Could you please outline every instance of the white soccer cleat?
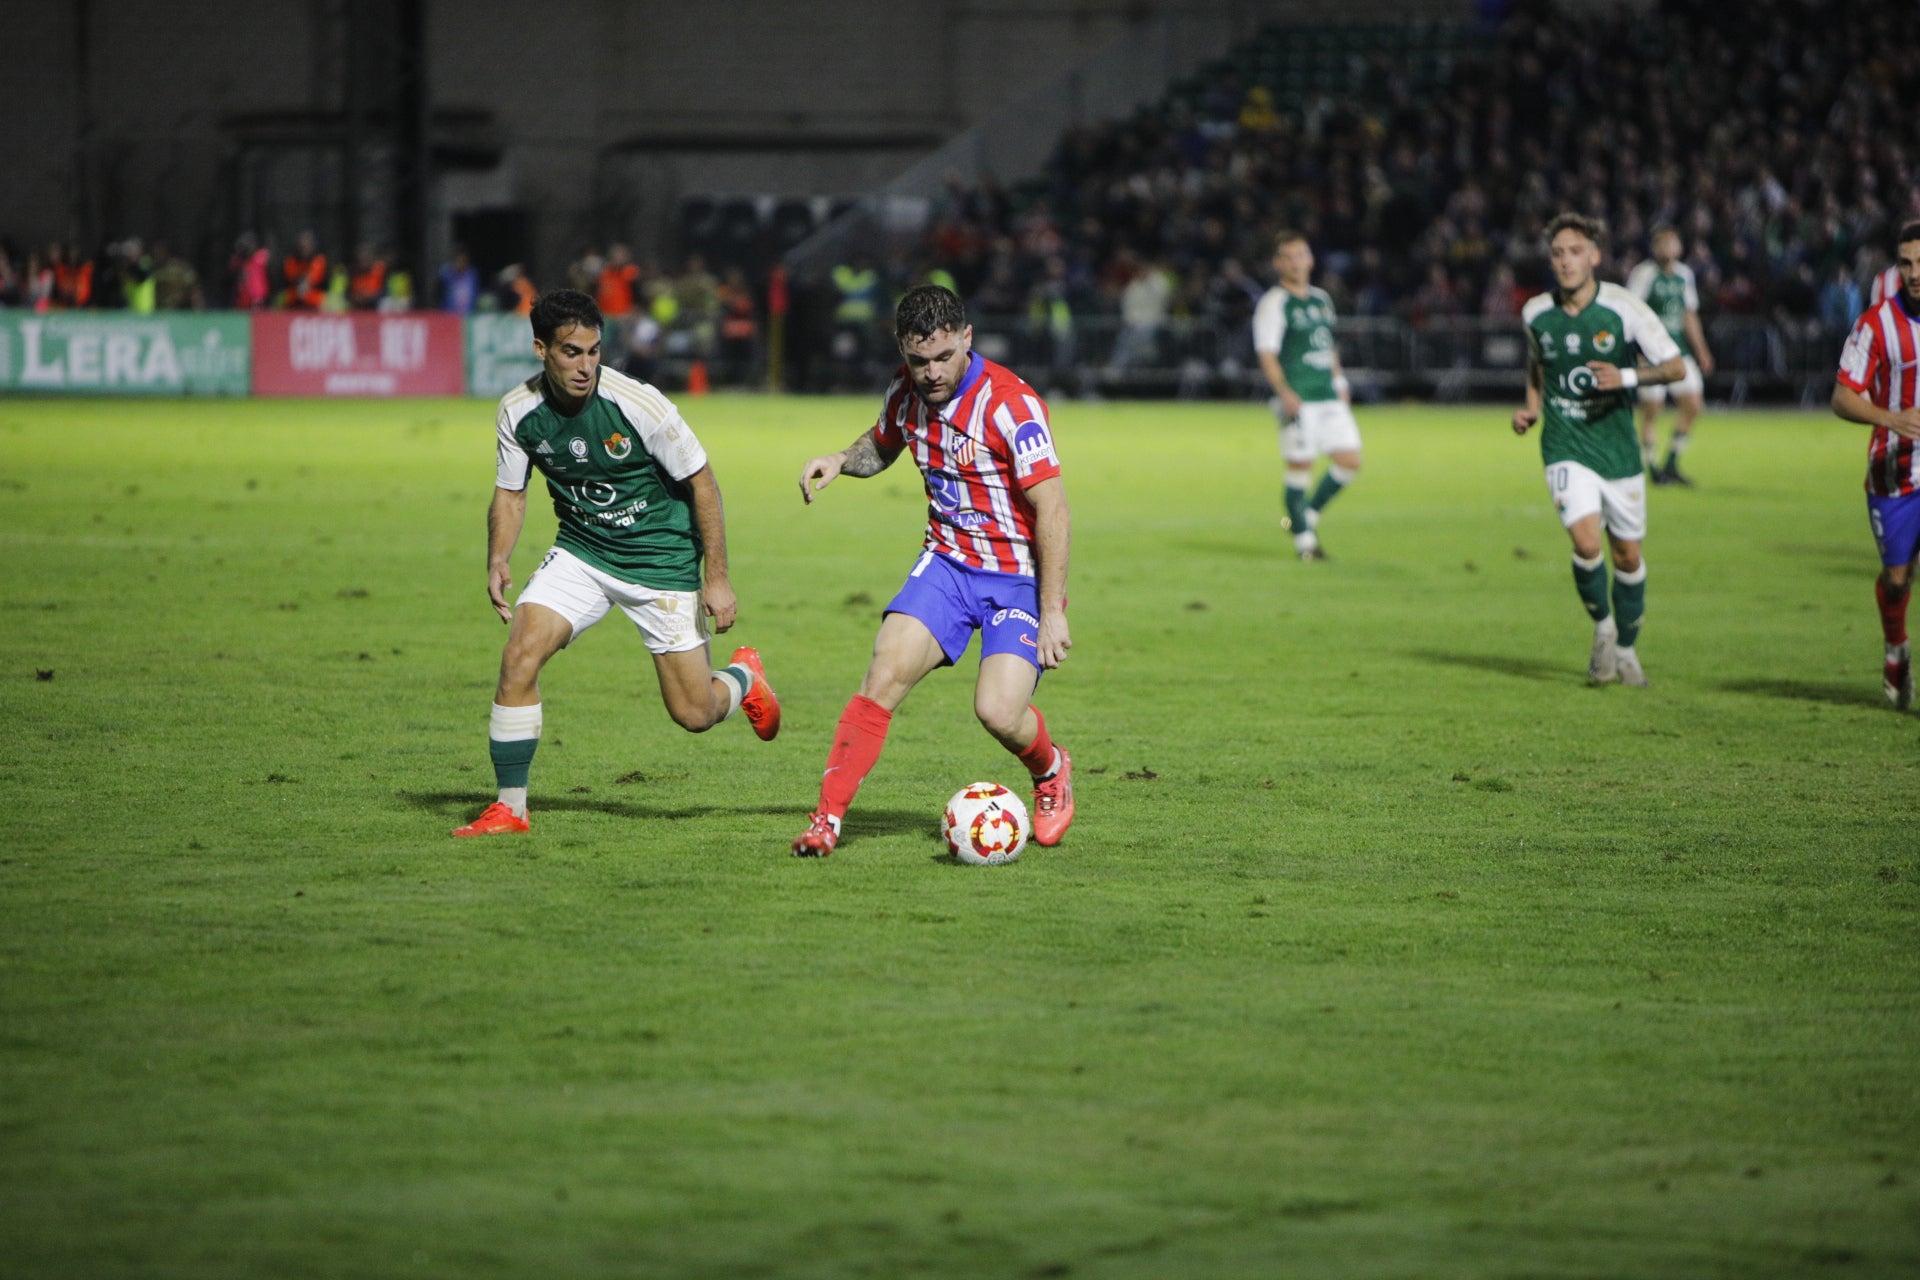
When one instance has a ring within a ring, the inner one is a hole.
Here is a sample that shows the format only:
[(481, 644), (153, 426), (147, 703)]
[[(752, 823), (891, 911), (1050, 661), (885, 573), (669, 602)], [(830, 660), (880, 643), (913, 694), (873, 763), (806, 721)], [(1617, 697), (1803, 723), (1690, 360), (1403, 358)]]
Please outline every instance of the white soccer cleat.
[(1634, 687), (1646, 687), (1649, 683), (1634, 649), (1630, 647), (1619, 647), (1616, 651), (1616, 668), (1619, 680), (1624, 685)]
[(1883, 693), (1892, 708), (1899, 711), (1909, 710), (1914, 703), (1915, 684), (1908, 643), (1887, 646), (1883, 674)]
[(1610, 615), (1596, 624), (1588, 672), (1589, 680), (1596, 684), (1608, 684), (1618, 678), (1620, 652), (1617, 645), (1617, 625)]

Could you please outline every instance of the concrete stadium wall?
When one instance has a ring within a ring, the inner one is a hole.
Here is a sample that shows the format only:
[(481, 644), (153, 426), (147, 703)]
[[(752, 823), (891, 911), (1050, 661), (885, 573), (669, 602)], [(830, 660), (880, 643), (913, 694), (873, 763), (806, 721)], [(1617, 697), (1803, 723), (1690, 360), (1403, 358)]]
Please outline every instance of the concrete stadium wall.
[[(434, 107), (454, 117), (452, 141), (495, 163), (439, 170), (429, 214), (438, 254), (456, 213), (503, 206), (528, 213), (536, 268), (551, 274), (585, 246), (618, 236), (660, 249), (662, 220), (680, 194), (711, 191), (833, 196), (875, 189), (947, 139), (1157, 18), (1173, 16), (1220, 49), (1267, 21), (1357, 21), (1469, 14), (1473, 0), (843, 0), (804, 6), (784, 0), (721, 0), (698, 6), (659, 0), (556, 0), (538, 7), (501, 0), (428, 0), (429, 76)], [(12, 49), (0, 99), (9, 126), (0, 135), (0, 233), (23, 245), (61, 238), (91, 244), (129, 234), (165, 239), (206, 266), (222, 262), (233, 232), (250, 225), (285, 242), (339, 202), (339, 165), (318, 150), (258, 145), (273, 120), (341, 110), (346, 0), (292, 0), (239, 6), (172, 0), (0, 0), (0, 22)]]

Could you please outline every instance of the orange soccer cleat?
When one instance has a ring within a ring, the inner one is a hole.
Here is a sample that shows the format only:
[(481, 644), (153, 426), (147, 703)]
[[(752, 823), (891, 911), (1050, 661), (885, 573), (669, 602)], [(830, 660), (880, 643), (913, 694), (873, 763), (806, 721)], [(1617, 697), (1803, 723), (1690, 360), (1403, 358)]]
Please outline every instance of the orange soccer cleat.
[(824, 813), (816, 812), (811, 815), (809, 828), (793, 841), (792, 854), (798, 857), (825, 857), (830, 855), (837, 846), (839, 832), (831, 819)]
[(756, 735), (763, 740), (772, 740), (778, 733), (781, 721), (781, 711), (778, 699), (767, 680), (759, 654), (754, 648), (742, 646), (734, 651), (730, 659), (731, 664), (744, 665), (752, 672), (754, 681), (740, 703)]
[(495, 802), (472, 822), (453, 831), (452, 835), (456, 837), (466, 837), (503, 834), (523, 834), (530, 831), (530, 822), (525, 816), (517, 815), (505, 803)]
[(1033, 841), (1043, 847), (1051, 847), (1059, 843), (1072, 823), (1074, 815), (1071, 759), (1064, 748), (1059, 748), (1060, 765), (1051, 778), (1035, 783), (1033, 795)]

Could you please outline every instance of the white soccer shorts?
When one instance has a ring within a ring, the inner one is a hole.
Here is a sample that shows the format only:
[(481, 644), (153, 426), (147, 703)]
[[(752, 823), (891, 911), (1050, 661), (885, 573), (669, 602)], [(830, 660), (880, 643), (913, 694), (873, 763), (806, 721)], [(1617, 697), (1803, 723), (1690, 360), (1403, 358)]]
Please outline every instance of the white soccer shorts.
[(1647, 526), (1646, 480), (1643, 472), (1624, 479), (1606, 479), (1578, 462), (1563, 461), (1546, 466), (1545, 477), (1549, 491), (1565, 528), (1598, 512), (1606, 529), (1617, 539), (1636, 542), (1644, 540)]
[(558, 545), (550, 549), (518, 597), (515, 605), (538, 604), (559, 614), (571, 622), (573, 639), (594, 625), (616, 605), (634, 622), (648, 651), (656, 655), (697, 649), (708, 642), (709, 632), (699, 592), (662, 590), (625, 582), (594, 567)]
[(1349, 406), (1341, 400), (1316, 402), (1303, 402), (1295, 419), (1280, 427), (1280, 452), (1284, 462), (1296, 465), (1313, 463), (1317, 457), (1337, 452), (1358, 452), (1361, 448), (1361, 439), (1356, 420)]
[(1702, 372), (1693, 356), (1682, 356), (1686, 375), (1675, 383), (1639, 387), (1639, 401), (1644, 405), (1659, 405), (1666, 401), (1670, 391), (1676, 396), (1690, 395), (1701, 398), (1704, 393), (1704, 382)]

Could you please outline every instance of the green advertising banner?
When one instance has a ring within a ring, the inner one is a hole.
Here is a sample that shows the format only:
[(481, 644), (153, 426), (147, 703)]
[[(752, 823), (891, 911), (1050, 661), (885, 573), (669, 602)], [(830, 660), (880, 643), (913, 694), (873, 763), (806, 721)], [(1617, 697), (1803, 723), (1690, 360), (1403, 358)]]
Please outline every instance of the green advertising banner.
[(468, 393), (475, 396), (497, 398), (517, 384), (540, 372), (541, 365), (532, 352), (532, 330), (527, 317), (511, 313), (479, 313), (467, 317)]
[(42, 313), (0, 311), (0, 392), (48, 394), (245, 395), (250, 392), (250, 321), (245, 313), (181, 312), (146, 314), (67, 312)]

